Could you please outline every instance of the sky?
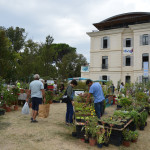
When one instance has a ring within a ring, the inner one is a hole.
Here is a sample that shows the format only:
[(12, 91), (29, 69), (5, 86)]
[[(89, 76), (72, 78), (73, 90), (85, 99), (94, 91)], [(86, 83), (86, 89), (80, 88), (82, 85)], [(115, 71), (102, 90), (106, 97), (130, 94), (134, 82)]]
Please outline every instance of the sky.
[(84, 57), (86, 57), (87, 61), (90, 62), (90, 38), (87, 34), (87, 32), (92, 32), (92, 30), (97, 30), (93, 25), (93, 23), (97, 23), (102, 21), (110, 17), (120, 14), (131, 12), (150, 12), (150, 0), (0, 0), (0, 26), (4, 26), (6, 28), (13, 26), (14, 28), (17, 27), (24, 28), (27, 34), (27, 39), (32, 39), (34, 42), (43, 43), (45, 42), (46, 36), (51, 35), (54, 39), (54, 43), (65, 43), (72, 47), (76, 48), (78, 54), (83, 54)]

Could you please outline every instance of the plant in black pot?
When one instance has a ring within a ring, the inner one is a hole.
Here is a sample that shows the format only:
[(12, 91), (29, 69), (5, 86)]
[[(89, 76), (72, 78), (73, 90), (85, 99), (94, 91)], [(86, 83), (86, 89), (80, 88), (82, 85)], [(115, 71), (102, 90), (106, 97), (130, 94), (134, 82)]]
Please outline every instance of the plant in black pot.
[(137, 142), (138, 136), (139, 134), (137, 130), (133, 131), (131, 131), (131, 140), (133, 143)]
[(127, 147), (131, 146), (130, 145), (131, 137), (131, 133), (129, 129), (124, 129), (122, 133), (123, 134), (123, 138), (124, 140), (123, 141), (123, 145)]
[(139, 117), (139, 121), (138, 122), (140, 130), (144, 130), (146, 122), (148, 115), (147, 111), (144, 111), (140, 113)]
[(131, 119), (132, 118), (135, 125), (138, 126), (139, 113), (137, 111), (133, 110), (130, 112)]
[(5, 109), (1, 108), (0, 109), (0, 115), (4, 115), (5, 113)]
[(106, 146), (110, 145), (109, 144), (109, 141), (112, 130), (112, 123), (109, 129), (108, 127), (105, 131), (104, 137), (104, 141), (103, 145)]
[(105, 129), (100, 126), (98, 127), (100, 127), (98, 132), (97, 133), (97, 146), (98, 148), (102, 148), (104, 141), (105, 143), (104, 139), (105, 133)]

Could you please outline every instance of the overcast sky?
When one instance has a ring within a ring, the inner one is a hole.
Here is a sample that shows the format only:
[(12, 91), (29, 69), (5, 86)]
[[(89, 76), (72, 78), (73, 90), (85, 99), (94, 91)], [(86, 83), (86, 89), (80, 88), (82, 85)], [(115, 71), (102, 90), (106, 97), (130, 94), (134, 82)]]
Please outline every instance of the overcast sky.
[(0, 0), (0, 26), (4, 26), (6, 28), (13, 26), (14, 28), (17, 26), (21, 28), (25, 28), (25, 30), (28, 34), (27, 39), (31, 38), (34, 42), (45, 42), (46, 35), (51, 35), (54, 39), (54, 43), (65, 43), (77, 49), (77, 53), (82, 54), (87, 58), (88, 62), (90, 62), (90, 39), (86, 33), (97, 29), (93, 25), (93, 23), (97, 23), (102, 21), (108, 18), (119, 14), (131, 12), (150, 12), (150, 0)]

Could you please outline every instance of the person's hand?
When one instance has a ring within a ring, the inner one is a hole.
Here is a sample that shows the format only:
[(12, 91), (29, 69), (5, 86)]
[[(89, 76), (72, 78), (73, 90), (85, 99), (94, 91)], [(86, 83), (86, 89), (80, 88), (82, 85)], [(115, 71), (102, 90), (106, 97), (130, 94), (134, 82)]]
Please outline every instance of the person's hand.
[(43, 100), (45, 104), (46, 100), (46, 99), (44, 98)]
[(28, 98), (26, 98), (26, 102), (28, 102)]
[(74, 101), (71, 102), (74, 107)]

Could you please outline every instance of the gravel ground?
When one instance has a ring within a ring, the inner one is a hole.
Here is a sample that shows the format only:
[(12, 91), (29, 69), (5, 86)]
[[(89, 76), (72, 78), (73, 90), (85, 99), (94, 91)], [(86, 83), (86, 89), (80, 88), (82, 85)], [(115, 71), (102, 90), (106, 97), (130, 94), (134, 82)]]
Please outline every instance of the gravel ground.
[[(54, 103), (50, 105), (50, 113), (49, 117), (44, 119), (40, 118), (36, 119), (40, 122), (36, 123), (30, 123), (30, 120), (31, 116), (29, 115), (22, 115), (21, 112), (21, 106), (18, 111), (12, 111), (7, 113), (3, 116), (0, 116), (0, 150), (81, 150), (79, 149), (86, 150), (96, 150), (100, 149), (95, 146), (90, 146), (90, 145), (83, 142), (79, 139), (75, 138), (71, 136), (72, 128), (65, 125), (65, 117), (66, 105), (62, 103), (58, 103), (54, 104)], [(139, 131), (139, 135), (138, 142), (136, 143), (132, 143), (130, 147), (128, 148), (127, 148), (123, 146), (115, 146), (110, 144), (109, 147), (104, 147), (101, 149), (106, 150), (134, 150), (132, 149), (141, 150), (149, 150), (150, 148), (150, 116), (148, 119), (148, 124), (145, 129), (144, 131)], [(114, 105), (107, 108), (104, 115), (108, 115), (112, 113), (116, 108), (115, 104)]]

